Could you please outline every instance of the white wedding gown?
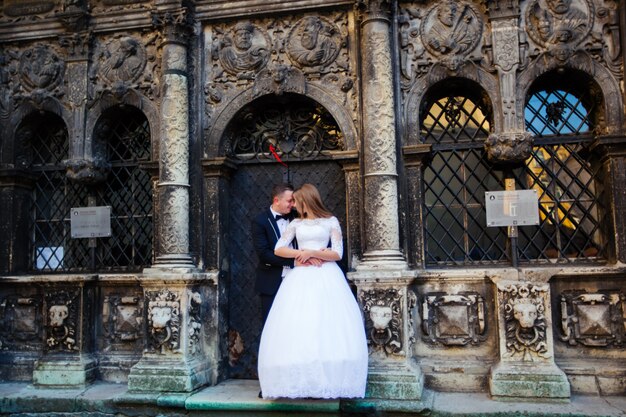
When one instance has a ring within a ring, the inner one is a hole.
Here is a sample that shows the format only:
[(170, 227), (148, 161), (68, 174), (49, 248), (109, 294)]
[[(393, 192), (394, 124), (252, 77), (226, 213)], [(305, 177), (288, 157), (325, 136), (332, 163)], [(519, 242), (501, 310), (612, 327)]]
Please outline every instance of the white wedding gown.
[[(284, 278), (272, 306), (261, 336), (258, 363), (259, 380), (264, 398), (301, 398), (305, 397), (322, 398), (360, 398), (364, 396), (367, 376), (368, 354), (363, 321), (360, 310), (340, 268), (335, 262), (326, 262), (320, 267), (310, 266), (294, 267)], [(332, 249), (341, 255), (343, 251), (341, 230), (337, 219), (332, 217), (312, 220), (296, 219), (290, 223), (276, 247), (286, 246), (296, 237), (300, 249), (317, 249), (326, 248), (330, 239)]]

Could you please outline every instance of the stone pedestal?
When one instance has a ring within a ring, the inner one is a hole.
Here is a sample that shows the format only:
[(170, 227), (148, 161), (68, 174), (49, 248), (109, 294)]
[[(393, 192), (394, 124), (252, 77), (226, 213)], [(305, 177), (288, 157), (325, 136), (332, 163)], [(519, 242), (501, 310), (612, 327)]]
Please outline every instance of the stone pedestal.
[(358, 289), (358, 300), (364, 313), (366, 332), (370, 354), (366, 397), (370, 398), (420, 401), (422, 396), (423, 386), (423, 374), (412, 358), (412, 345), (415, 341), (412, 315), (416, 304), (416, 295), (407, 289), (408, 284), (414, 279), (414, 274), (408, 270), (386, 271), (367, 271), (361, 270), (350, 274)]
[(144, 313), (147, 326), (147, 338), (145, 350), (139, 362), (131, 368), (128, 378), (128, 387), (130, 392), (190, 392), (204, 385), (216, 382), (214, 369), (218, 364), (213, 360), (216, 356), (213, 352), (218, 346), (207, 344), (207, 340), (217, 340), (217, 337), (206, 338), (208, 324), (212, 319), (211, 305), (215, 299), (214, 275), (208, 274), (183, 274), (167, 276), (160, 274), (146, 277), (142, 280), (146, 308)]
[(507, 281), (497, 281), (497, 309), (500, 355), (500, 362), (492, 368), (489, 382), (491, 395), (496, 399), (509, 400), (529, 400), (533, 399), (567, 401), (570, 396), (570, 387), (565, 373), (557, 367), (554, 361), (554, 347), (553, 343), (549, 285), (545, 282)]
[(33, 384), (37, 386), (54, 387), (61, 387), (65, 388), (86, 386), (96, 379), (96, 361), (89, 355), (80, 355), (79, 357), (75, 357), (48, 359), (36, 361), (33, 373)]

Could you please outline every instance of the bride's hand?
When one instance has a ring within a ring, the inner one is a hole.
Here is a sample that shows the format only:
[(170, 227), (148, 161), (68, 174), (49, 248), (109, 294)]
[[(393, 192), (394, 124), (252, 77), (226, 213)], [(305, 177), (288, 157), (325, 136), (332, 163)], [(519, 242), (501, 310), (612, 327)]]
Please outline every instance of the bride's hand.
[(307, 262), (312, 256), (313, 255), (311, 251), (306, 250), (302, 250), (295, 259), (300, 262), (303, 263)]

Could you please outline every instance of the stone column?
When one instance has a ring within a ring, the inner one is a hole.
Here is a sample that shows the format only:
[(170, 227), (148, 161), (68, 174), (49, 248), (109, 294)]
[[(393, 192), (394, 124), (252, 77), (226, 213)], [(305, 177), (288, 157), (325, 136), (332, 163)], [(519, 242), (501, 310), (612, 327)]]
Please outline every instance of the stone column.
[(549, 274), (527, 272), (526, 274), (522, 273), (514, 280), (494, 279), (497, 289), (496, 302), (498, 325), (500, 361), (492, 367), (489, 379), (490, 393), (495, 399), (512, 400), (544, 399), (559, 401), (567, 401), (570, 396), (570, 387), (566, 374), (555, 365), (550, 290), (548, 282), (550, 278)]
[(400, 251), (399, 230), (397, 173), (396, 156), (396, 138), (393, 75), (390, 29), (391, 9), (390, 1), (380, 0), (357, 1), (360, 8), (362, 70), (361, 81), (363, 100), (363, 155), (364, 177), (365, 239), (364, 267), (400, 269), (406, 268), (406, 263)]
[(523, 111), (518, 114), (517, 109), (521, 108), (516, 101), (516, 82), (517, 70), (520, 62), (519, 39), (519, 8), (516, 2), (510, 2), (505, 5), (498, 2), (492, 2), (489, 6), (489, 15), (492, 27), (492, 31), (493, 63), (497, 70), (501, 88), (502, 106), (502, 114), (497, 116), (501, 119), (501, 123), (496, 123), (496, 127), (500, 126), (499, 130), (490, 135), (485, 142), (485, 147), (489, 160), (496, 162), (521, 162), (529, 157), (532, 147), (532, 135), (526, 131)]
[(424, 199), (422, 189), (424, 162), (424, 158), (430, 154), (431, 145), (421, 144), (420, 145), (408, 146), (403, 147), (403, 153), (407, 187), (407, 194), (408, 218), (406, 223), (408, 231), (407, 232), (409, 239), (409, 247), (407, 251), (410, 265), (422, 270), (425, 264), (424, 253), (423, 213)]
[(157, 26), (162, 26), (163, 38), (160, 46), (162, 55), (161, 68), (161, 123), (159, 131), (159, 180), (157, 184), (157, 206), (159, 220), (158, 227), (159, 231), (156, 253), (155, 269), (162, 269), (192, 270), (194, 266), (189, 250), (189, 128), (188, 120), (189, 106), (187, 74), (187, 44), (186, 9), (177, 9), (172, 11), (154, 13), (153, 20)]
[(357, 265), (356, 272), (349, 274), (359, 290), (357, 296), (364, 313), (370, 356), (366, 397), (385, 400), (390, 399), (410, 401), (412, 410), (422, 410), (423, 374), (414, 361), (411, 346), (414, 339), (412, 320), (415, 295), (407, 289), (416, 276), (410, 270), (400, 250), (399, 232), (396, 130), (391, 45), (391, 20), (393, 1), (379, 0), (357, 1), (357, 2), (361, 28), (360, 38), (362, 62), (361, 82), (363, 98), (363, 133), (364, 217), (364, 248), (363, 261)]

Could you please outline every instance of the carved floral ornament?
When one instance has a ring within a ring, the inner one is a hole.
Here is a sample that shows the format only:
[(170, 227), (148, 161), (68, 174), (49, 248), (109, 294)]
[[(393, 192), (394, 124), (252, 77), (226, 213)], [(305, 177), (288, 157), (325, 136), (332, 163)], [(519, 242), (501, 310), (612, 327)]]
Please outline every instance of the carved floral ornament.
[(517, 358), (523, 361), (533, 361), (540, 358), (545, 359), (550, 357), (548, 350), (546, 335), (545, 298), (547, 291), (546, 287), (529, 284), (512, 284), (499, 289), (504, 311), (504, 321), (506, 336), (506, 351), (502, 356), (508, 358)]

